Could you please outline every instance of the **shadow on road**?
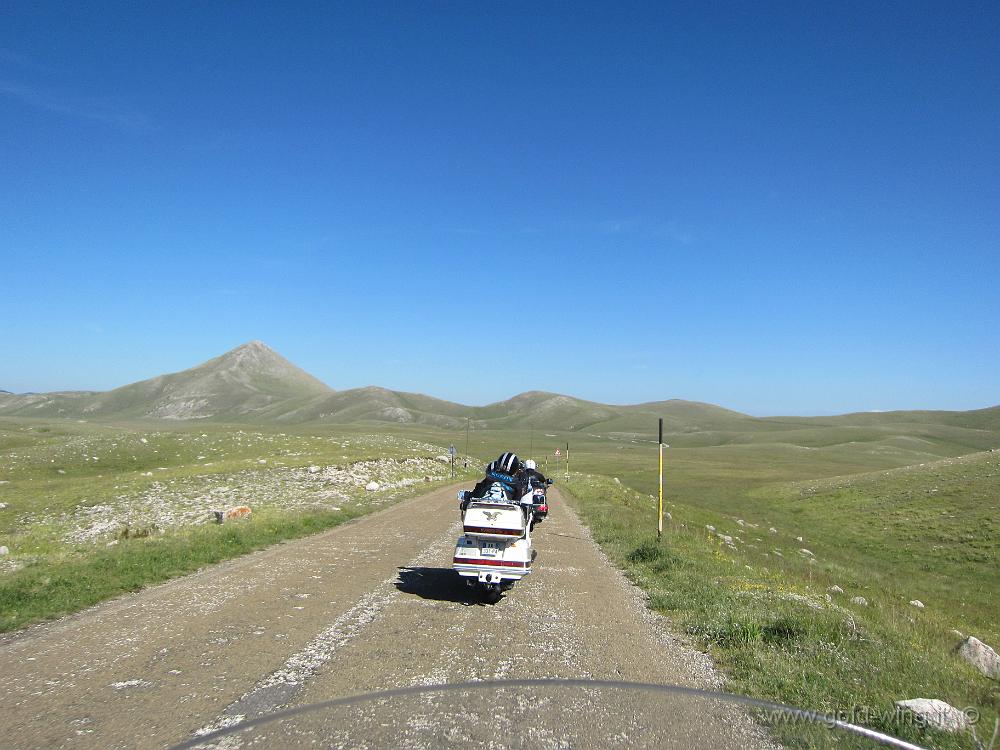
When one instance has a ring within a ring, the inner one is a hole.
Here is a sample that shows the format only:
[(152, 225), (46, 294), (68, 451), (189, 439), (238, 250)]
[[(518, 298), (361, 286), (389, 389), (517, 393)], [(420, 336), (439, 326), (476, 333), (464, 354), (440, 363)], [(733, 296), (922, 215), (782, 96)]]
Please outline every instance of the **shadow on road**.
[(458, 603), (466, 606), (481, 604), (485, 604), (478, 589), (467, 585), (452, 568), (407, 567), (399, 568), (399, 576), (394, 585), (402, 592), (418, 596), (425, 599)]

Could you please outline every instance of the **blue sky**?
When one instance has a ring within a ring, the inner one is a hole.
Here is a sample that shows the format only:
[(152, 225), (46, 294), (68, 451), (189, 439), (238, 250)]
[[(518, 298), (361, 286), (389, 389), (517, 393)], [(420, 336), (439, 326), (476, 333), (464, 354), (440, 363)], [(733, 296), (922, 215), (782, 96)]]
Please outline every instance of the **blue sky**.
[(540, 388), (615, 403), (677, 398), (704, 400), (756, 414), (813, 414), (893, 408), (976, 408), (1000, 403), (1000, 9), (995, 3), (287, 3), (11, 3), (0, 12), (0, 387), (10, 390), (103, 389), (193, 365), (251, 339), (261, 339), (338, 390), (372, 383), (477, 404)]

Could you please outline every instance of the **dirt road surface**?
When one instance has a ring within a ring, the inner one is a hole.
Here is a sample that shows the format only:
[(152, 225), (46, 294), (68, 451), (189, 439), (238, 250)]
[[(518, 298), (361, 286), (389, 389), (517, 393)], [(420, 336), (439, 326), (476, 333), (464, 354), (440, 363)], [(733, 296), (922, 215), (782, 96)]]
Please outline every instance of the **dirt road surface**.
[[(449, 568), (460, 525), (453, 487), (404, 503), (312, 537), (282, 544), (98, 606), (73, 616), (0, 638), (0, 746), (14, 748), (164, 748), (216, 729), (283, 708), (397, 687), (499, 679), (561, 677), (620, 680), (710, 688), (719, 684), (708, 659), (671, 635), (664, 621), (648, 612), (638, 591), (607, 560), (554, 487), (550, 518), (535, 529), (536, 571), (509, 591), (497, 605), (484, 604)], [(425, 695), (302, 716), (204, 745), (229, 750), (242, 747), (628, 747), (739, 748), (770, 745), (741, 709), (687, 697), (563, 688)]]

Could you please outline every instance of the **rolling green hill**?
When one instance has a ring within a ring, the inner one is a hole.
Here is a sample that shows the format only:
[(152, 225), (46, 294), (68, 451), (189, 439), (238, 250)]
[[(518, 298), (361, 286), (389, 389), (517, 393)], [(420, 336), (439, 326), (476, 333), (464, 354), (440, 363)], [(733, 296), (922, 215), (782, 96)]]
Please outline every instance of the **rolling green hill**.
[(11, 394), (0, 390), (0, 416), (81, 419), (101, 421), (142, 420), (202, 421), (285, 425), (314, 423), (347, 424), (362, 422), (405, 424), (448, 430), (475, 429), (557, 431), (626, 440), (647, 440), (662, 416), (673, 444), (690, 447), (707, 445), (730, 446), (769, 443), (779, 446), (818, 447), (851, 442), (868, 444), (872, 450), (899, 451), (920, 459), (928, 445), (947, 446), (950, 454), (993, 447), (1000, 428), (1000, 407), (966, 412), (920, 411), (852, 414), (830, 417), (782, 417), (758, 418), (710, 404), (675, 399), (631, 405), (608, 405), (549, 392), (531, 391), (485, 406), (468, 406), (423, 395), (371, 386), (336, 392), (256, 340), (190, 369), (134, 383), (106, 392), (66, 392), (35, 394)]

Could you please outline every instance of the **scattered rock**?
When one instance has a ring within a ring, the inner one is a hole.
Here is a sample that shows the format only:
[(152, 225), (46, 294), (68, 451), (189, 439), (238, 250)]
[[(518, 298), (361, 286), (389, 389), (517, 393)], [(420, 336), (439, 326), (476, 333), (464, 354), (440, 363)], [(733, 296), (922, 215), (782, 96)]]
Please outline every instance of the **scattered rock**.
[(831, 586), (826, 590), (832, 594), (843, 594), (844, 592), (842, 588), (837, 585)]
[(436, 460), (444, 464), (450, 464), (452, 459), (447, 455), (440, 455), (435, 457), (435, 461)]
[(221, 523), (250, 518), (252, 513), (251, 509), (247, 506), (238, 506), (222, 511), (213, 511), (217, 523)]
[(894, 702), (897, 707), (909, 711), (932, 727), (953, 733), (965, 730), (969, 724), (968, 716), (962, 711), (939, 699), (918, 698)]
[(803, 542), (804, 540), (802, 536), (797, 536), (796, 539), (799, 542)]
[(57, 473), (61, 475), (65, 475), (66, 473), (66, 471), (62, 469), (57, 469)]
[(4, 503), (0, 502), (0, 510), (4, 510), (8, 507), (7, 503)]
[(308, 468), (308, 472), (311, 474), (315, 474), (319, 473), (320, 469), (320, 467), (315, 465), (310, 465)]
[(774, 527), (770, 527), (769, 530), (770, 533), (774, 534), (778, 533), (778, 530)]
[(265, 465), (267, 462), (267, 460), (265, 459), (260, 459), (256, 462), (261, 465)]
[(366, 491), (373, 492), (378, 491), (380, 486), (377, 482), (373, 481), (369, 481), (365, 487)]
[(1000, 681), (1000, 657), (995, 650), (975, 637), (969, 636), (959, 646), (958, 652), (970, 665), (986, 676), (994, 680)]
[(621, 483), (619, 478), (618, 477), (614, 477), (613, 480), (615, 484), (620, 485)]
[(744, 527), (746, 526), (746, 522), (742, 519), (737, 519), (736, 522), (740, 527)]
[(960, 640), (964, 640), (965, 636), (962, 632), (956, 629), (953, 629), (948, 632)]
[(720, 534), (719, 533), (719, 538), (725, 543), (731, 545), (732, 545), (733, 541), (732, 537), (728, 535)]
[(710, 532), (714, 533), (716, 530), (715, 526), (710, 525), (706, 525), (705, 528)]
[(668, 520), (672, 520), (672, 516), (670, 512), (665, 511), (664, 514), (664, 519), (670, 521)]
[(801, 554), (806, 557), (811, 557), (809, 558), (816, 556), (811, 551), (805, 548), (802, 548), (797, 551)]
[(910, 600), (909, 604), (917, 608), (921, 609), (925, 608), (925, 605), (919, 600)]
[(9, 554), (9, 548), (6, 546), (0, 546), (0, 556), (5, 556)]
[(140, 442), (143, 444), (148, 444), (148, 440), (145, 438), (140, 438)]
[(861, 606), (868, 606), (868, 602), (866, 598), (861, 596), (856, 596), (850, 599), (851, 603)]

